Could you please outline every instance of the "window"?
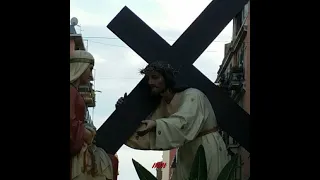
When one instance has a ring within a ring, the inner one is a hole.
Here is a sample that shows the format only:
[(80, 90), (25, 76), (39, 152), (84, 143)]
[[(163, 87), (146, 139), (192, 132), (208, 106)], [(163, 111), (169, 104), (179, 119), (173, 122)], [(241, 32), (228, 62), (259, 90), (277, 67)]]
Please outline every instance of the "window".
[(245, 52), (244, 44), (243, 42), (239, 50), (237, 58), (238, 62), (238, 64), (237, 64), (240, 68), (244, 68), (244, 64)]

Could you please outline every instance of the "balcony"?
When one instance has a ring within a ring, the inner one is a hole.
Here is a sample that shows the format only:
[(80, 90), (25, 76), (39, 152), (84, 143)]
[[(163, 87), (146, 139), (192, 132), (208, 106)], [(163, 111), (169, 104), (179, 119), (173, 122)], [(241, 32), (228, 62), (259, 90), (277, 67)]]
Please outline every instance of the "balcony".
[(79, 88), (79, 92), (82, 96), (83, 97), (85, 102), (88, 107), (95, 107), (95, 92), (92, 88), (92, 84), (91, 83), (88, 85), (80, 86)]
[(85, 102), (88, 107), (95, 107), (95, 100), (94, 95), (91, 94), (93, 93), (87, 92), (80, 92), (80, 93), (83, 97)]
[(232, 67), (231, 71), (230, 72), (229, 79), (229, 83), (230, 81), (228, 89), (230, 90), (234, 90), (237, 91), (241, 89), (243, 83), (244, 77), (243, 68), (239, 67)]
[(234, 140), (231, 136), (229, 136), (226, 132), (222, 131), (221, 135), (226, 145), (229, 155), (233, 156), (233, 155), (237, 154), (240, 146), (240, 144)]
[(238, 51), (243, 43), (244, 40), (247, 34), (247, 25), (243, 24), (240, 29), (235, 38), (231, 43), (228, 51), (225, 56), (219, 69), (218, 72), (217, 80), (214, 82), (218, 82), (220, 80), (222, 73), (223, 75), (225, 71), (230, 63), (235, 52), (239, 52)]
[(224, 88), (222, 89), (228, 90), (228, 83), (229, 85), (228, 79), (223, 73), (220, 78), (218, 84), (219, 82), (219, 87)]
[(218, 86), (224, 90), (228, 95), (229, 96), (237, 102), (242, 95), (243, 95), (245, 91), (243, 87), (244, 85), (244, 70), (242, 66), (233, 66), (227, 74), (221, 74), (220, 78), (215, 82), (219, 84)]

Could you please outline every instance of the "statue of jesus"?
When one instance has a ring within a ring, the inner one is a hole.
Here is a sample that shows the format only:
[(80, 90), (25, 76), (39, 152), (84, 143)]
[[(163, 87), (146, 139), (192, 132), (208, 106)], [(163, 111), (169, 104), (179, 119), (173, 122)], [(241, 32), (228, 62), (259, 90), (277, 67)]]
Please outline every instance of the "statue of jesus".
[[(204, 146), (207, 165), (208, 180), (216, 180), (220, 172), (228, 162), (229, 158), (225, 143), (218, 131), (218, 126), (214, 111), (208, 99), (205, 94), (196, 88), (184, 87), (178, 87), (175, 80), (176, 72), (171, 65), (163, 62), (156, 62), (148, 65), (140, 71), (147, 79), (150, 89), (151, 94), (150, 98), (154, 98), (158, 99), (159, 105), (150, 116), (143, 120), (141, 125), (126, 143), (126, 145), (134, 149), (143, 150), (170, 150), (178, 147), (177, 156), (176, 167), (172, 177), (173, 180), (188, 180), (194, 158), (197, 150), (200, 145)], [(116, 107), (120, 106), (125, 100), (124, 96), (117, 101)]]

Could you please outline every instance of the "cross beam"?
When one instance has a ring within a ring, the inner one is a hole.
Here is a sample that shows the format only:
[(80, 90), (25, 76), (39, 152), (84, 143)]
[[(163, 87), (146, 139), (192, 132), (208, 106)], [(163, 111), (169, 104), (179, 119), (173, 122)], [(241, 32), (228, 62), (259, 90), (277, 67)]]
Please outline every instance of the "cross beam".
[[(179, 67), (180, 72), (177, 78), (177, 82), (186, 84), (200, 90), (206, 94), (211, 103), (220, 126), (223, 130), (227, 132), (247, 150), (250, 152), (249, 141), (249, 124), (250, 116), (240, 107), (221, 89), (215, 85), (198, 70), (192, 65), (235, 15), (240, 12), (248, 0), (216, 0), (211, 2), (201, 14), (179, 38), (175, 43), (171, 46), (137, 16), (125, 6), (115, 18), (111, 21), (107, 27), (147, 62), (150, 63), (159, 60), (165, 60), (175, 67)], [(149, 99), (149, 87), (143, 78), (129, 95), (125, 103), (115, 111), (99, 129), (97, 135), (97, 145), (101, 147), (108, 153), (114, 154), (133, 133), (139, 127), (141, 120), (143, 120), (156, 108), (156, 104)]]

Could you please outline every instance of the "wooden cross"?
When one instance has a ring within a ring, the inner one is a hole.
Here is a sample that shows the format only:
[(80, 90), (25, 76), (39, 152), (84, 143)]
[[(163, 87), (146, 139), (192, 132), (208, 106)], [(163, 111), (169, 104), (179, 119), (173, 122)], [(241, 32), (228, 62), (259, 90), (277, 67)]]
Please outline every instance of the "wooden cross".
[[(198, 89), (205, 93), (210, 101), (215, 112), (220, 127), (234, 138), (243, 147), (250, 153), (249, 140), (249, 134), (250, 116), (239, 106), (220, 88), (215, 85), (197, 69), (192, 65), (196, 60), (210, 44), (219, 34), (235, 15), (240, 12), (249, 0), (213, 0), (190, 26), (179, 38), (175, 43), (171, 46), (128, 8), (124, 7), (113, 20), (106, 26), (148, 63), (161, 60), (169, 62), (174, 68), (178, 68), (179, 72), (176, 81)], [(149, 87), (145, 79), (142, 79), (129, 95), (126, 100), (125, 104), (115, 110), (102, 126), (98, 130), (96, 138), (98, 146), (103, 148), (108, 153), (115, 154), (124, 143), (135, 131), (143, 120), (156, 108), (156, 104), (150, 100), (150, 94)]]

